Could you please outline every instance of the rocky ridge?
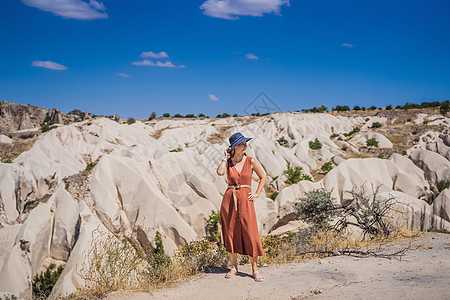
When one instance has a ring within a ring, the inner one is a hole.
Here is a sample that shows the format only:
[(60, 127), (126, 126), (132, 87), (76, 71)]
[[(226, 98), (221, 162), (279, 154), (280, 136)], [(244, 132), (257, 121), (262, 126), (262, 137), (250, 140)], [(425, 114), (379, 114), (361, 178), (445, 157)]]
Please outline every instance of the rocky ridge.
[[(268, 177), (266, 189), (279, 192), (274, 201), (262, 193), (255, 203), (260, 234), (266, 235), (275, 229), (279, 232), (294, 222), (293, 205), (304, 192), (320, 187), (331, 189), (338, 203), (347, 204), (346, 190), (365, 183), (380, 186), (381, 193), (394, 195), (405, 204), (409, 224), (425, 229), (434, 227), (450, 229), (448, 209), (450, 199), (447, 192), (441, 192), (432, 206), (423, 200), (438, 195), (437, 183), (450, 180), (449, 141), (450, 119), (431, 112), (417, 112), (402, 122), (397, 122), (395, 116), (320, 114), (279, 112), (263, 117), (245, 117), (214, 119), (158, 119), (127, 124), (121, 124), (107, 118), (98, 118), (65, 125), (37, 135), (33, 145), (9, 163), (0, 166), (0, 291), (23, 297), (30, 296), (30, 279), (50, 262), (66, 265), (52, 295), (69, 294), (85, 284), (79, 274), (84, 253), (90, 249), (93, 231), (111, 233), (117, 238), (136, 238), (137, 232), (145, 234), (143, 240), (152, 241), (157, 229), (162, 233), (164, 247), (170, 253), (186, 241), (202, 239), (205, 235), (205, 223), (212, 210), (218, 210), (227, 185), (226, 178), (218, 176), (215, 171), (228, 144), (227, 137), (238, 131), (253, 138), (247, 150), (248, 155), (258, 160)], [(285, 183), (287, 164), (302, 167), (305, 174), (313, 176), (316, 182), (304, 181), (291, 185)], [(386, 148), (366, 151), (364, 139), (378, 137)], [(322, 164), (332, 161), (335, 167), (326, 174), (320, 171)], [(309, 141), (319, 140), (322, 145), (321, 149), (314, 150), (309, 147)], [(382, 128), (372, 128), (374, 122), (382, 123)], [(361, 130), (346, 137), (356, 126)], [(254, 191), (258, 184), (255, 177), (252, 185)]]

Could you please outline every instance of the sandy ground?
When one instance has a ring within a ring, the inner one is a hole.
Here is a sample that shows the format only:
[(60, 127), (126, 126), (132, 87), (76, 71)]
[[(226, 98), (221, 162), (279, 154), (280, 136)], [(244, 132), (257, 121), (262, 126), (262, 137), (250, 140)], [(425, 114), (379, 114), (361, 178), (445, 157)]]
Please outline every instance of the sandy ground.
[[(238, 267), (239, 274), (229, 280), (223, 277), (229, 269), (218, 269), (210, 273), (203, 273), (196, 276), (191, 280), (176, 284), (172, 287), (159, 289), (153, 295), (146, 293), (115, 292), (106, 298), (110, 300), (123, 299), (141, 300), (147, 299), (307, 299), (388, 299), (450, 299), (450, 234), (426, 233), (412, 241), (412, 246), (400, 260), (371, 257), (361, 258), (346, 256), (339, 256), (281, 265), (275, 265), (258, 268), (265, 278), (264, 282), (255, 282), (250, 275), (252, 267), (248, 264)], [(388, 246), (387, 250), (392, 252), (410, 244), (411, 241), (403, 241)]]

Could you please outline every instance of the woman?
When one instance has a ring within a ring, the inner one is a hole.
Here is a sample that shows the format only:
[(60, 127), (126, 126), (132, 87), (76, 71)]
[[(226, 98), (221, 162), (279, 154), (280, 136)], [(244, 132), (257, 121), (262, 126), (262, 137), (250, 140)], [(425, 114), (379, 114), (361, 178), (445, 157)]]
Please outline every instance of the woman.
[[(237, 267), (237, 253), (249, 255), (252, 267), (253, 278), (258, 282), (264, 279), (257, 269), (257, 258), (264, 255), (258, 230), (254, 204), (254, 199), (258, 197), (263, 189), (266, 179), (265, 175), (255, 158), (247, 157), (245, 152), (249, 138), (245, 138), (240, 132), (234, 134), (229, 138), (230, 146), (225, 152), (225, 156), (217, 169), (217, 174), (223, 176), (226, 172), (229, 185), (223, 197), (220, 212), (223, 242), (226, 249), (229, 253), (232, 264), (232, 269), (226, 274), (225, 278), (232, 278), (238, 272)], [(254, 170), (260, 179), (257, 191), (253, 194), (251, 190), (252, 173)]]

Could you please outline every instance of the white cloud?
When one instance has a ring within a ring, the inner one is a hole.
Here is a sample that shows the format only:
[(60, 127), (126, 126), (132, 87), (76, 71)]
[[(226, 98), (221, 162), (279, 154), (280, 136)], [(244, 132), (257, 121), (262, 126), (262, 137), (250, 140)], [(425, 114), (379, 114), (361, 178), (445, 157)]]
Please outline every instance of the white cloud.
[(69, 69), (65, 66), (54, 62), (48, 61), (34, 61), (30, 64), (33, 66), (37, 67), (41, 67), (54, 70), (65, 70)]
[(237, 19), (241, 16), (254, 16), (261, 17), (265, 13), (274, 13), (278, 15), (280, 14), (280, 9), (282, 5), (290, 6), (289, 0), (206, 0), (200, 7), (204, 14), (212, 17), (232, 20)]
[(102, 2), (98, 2), (96, 1), (90, 0), (90, 5), (94, 8), (101, 11), (105, 11), (106, 9), (106, 8)]
[(350, 47), (350, 48), (355, 46), (353, 44), (343, 43), (342, 46), (345, 47)]
[(145, 66), (153, 66), (160, 67), (179, 68), (185, 68), (185, 66), (183, 65), (176, 66), (171, 62), (170, 61), (164, 62), (158, 61), (155, 63), (149, 60), (145, 60), (137, 62), (132, 62), (132, 65)]
[(109, 16), (104, 12), (106, 9), (103, 3), (91, 0), (89, 3), (79, 0), (21, 0), (26, 5), (40, 9), (45, 11), (54, 13), (56, 15), (72, 19), (84, 20), (101, 19), (105, 19)]
[(214, 95), (208, 95), (209, 99), (213, 101), (217, 101), (220, 99)]
[(140, 57), (147, 58), (155, 58), (157, 59), (166, 58), (170, 56), (164, 51), (157, 53), (151, 52), (153, 51), (149, 51), (147, 52), (142, 52), (142, 55), (141, 53)]
[(128, 78), (131, 76), (129, 74), (123, 73), (118, 73), (115, 75), (122, 77)]
[(245, 57), (248, 59), (253, 59), (254, 60), (259, 59), (259, 57), (253, 54), (249, 53), (250, 54), (246, 54)]

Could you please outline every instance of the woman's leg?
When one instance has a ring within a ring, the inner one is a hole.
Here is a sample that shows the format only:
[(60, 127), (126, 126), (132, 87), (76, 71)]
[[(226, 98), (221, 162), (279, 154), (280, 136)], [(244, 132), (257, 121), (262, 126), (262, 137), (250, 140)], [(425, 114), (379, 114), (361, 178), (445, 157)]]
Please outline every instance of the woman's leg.
[(229, 251), (230, 261), (231, 259), (232, 268), (234, 267), (237, 272), (237, 253), (230, 253)]
[(238, 272), (237, 267), (237, 254), (235, 253), (230, 253), (229, 251), (229, 255), (231, 260), (232, 267), (230, 271), (225, 275), (226, 278), (230, 278), (234, 277), (237, 273)]
[(250, 257), (250, 259), (252, 267), (252, 272), (258, 271), (257, 270), (257, 264), (258, 256), (253, 256), (255, 257)]
[(259, 271), (257, 269), (257, 262), (258, 256), (253, 256), (255, 257), (250, 257), (250, 259), (252, 266), (252, 275), (255, 280), (256, 281), (260, 282), (264, 280), (264, 277), (260, 275)]

